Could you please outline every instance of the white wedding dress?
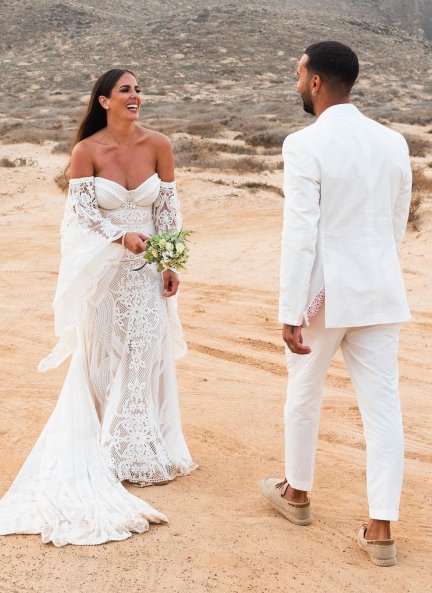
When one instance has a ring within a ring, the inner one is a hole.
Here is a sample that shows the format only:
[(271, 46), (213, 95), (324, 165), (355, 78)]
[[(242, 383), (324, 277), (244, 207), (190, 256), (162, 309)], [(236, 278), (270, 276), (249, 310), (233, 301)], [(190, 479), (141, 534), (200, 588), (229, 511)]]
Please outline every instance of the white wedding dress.
[(62, 223), (62, 259), (54, 305), (57, 346), (39, 366), (41, 371), (56, 367), (71, 354), (72, 359), (58, 402), (47, 424), (12, 486), (0, 502), (0, 534), (23, 533), (41, 533), (43, 542), (61, 546), (67, 544), (91, 545), (130, 537), (133, 531), (141, 533), (149, 529), (149, 522), (166, 522), (165, 516), (125, 489), (120, 481), (126, 480), (141, 486), (164, 482), (189, 473), (197, 467), (192, 461), (182, 433), (178, 401), (174, 357), (185, 353), (186, 348), (177, 314), (175, 297), (164, 298), (161, 274), (151, 264), (136, 272), (143, 262), (142, 257), (134, 255), (113, 241), (129, 230), (149, 235), (181, 227), (175, 183), (163, 183), (156, 173), (134, 190), (127, 190), (110, 179), (91, 177), (71, 180), (65, 213)]

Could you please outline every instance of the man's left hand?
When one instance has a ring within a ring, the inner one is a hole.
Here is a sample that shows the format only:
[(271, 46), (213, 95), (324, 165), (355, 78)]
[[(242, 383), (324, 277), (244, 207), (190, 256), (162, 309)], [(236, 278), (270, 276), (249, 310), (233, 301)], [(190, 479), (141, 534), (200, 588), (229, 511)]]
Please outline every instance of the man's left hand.
[(282, 330), (282, 335), (283, 339), (290, 351), (296, 354), (303, 355), (311, 353), (311, 348), (307, 346), (303, 345), (302, 326), (293, 326), (284, 324)]

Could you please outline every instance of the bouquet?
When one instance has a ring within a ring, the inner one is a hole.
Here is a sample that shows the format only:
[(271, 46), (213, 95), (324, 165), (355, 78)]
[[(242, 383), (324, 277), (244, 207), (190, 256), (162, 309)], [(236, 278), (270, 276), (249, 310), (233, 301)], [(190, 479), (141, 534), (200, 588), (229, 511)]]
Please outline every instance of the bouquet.
[(147, 243), (147, 248), (143, 255), (144, 260), (144, 264), (133, 271), (139, 271), (148, 264), (156, 263), (157, 271), (161, 272), (168, 269), (172, 269), (179, 270), (184, 269), (189, 256), (189, 252), (187, 244), (188, 238), (192, 231), (188, 230), (179, 230), (181, 231), (172, 230), (159, 235), (153, 235)]

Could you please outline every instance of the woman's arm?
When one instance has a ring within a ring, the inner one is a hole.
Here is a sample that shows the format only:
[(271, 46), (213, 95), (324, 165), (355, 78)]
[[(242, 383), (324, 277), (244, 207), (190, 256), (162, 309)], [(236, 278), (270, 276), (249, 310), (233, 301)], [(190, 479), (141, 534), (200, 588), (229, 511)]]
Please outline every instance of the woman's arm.
[(160, 179), (165, 182), (174, 182), (174, 161), (171, 141), (165, 136), (161, 134), (157, 134), (155, 145), (156, 151), (156, 171), (158, 174)]
[[(153, 214), (155, 226), (158, 233), (181, 228), (181, 223), (180, 214), (174, 179), (174, 161), (171, 141), (164, 135), (158, 134), (156, 142), (156, 170), (161, 180), (161, 186), (159, 195), (153, 207)], [(163, 272), (164, 292), (164, 297), (169, 297), (176, 294), (179, 286), (179, 279), (175, 270), (167, 270)]]
[(174, 161), (172, 147), (170, 140), (162, 134), (157, 134), (155, 139), (156, 159), (156, 170), (161, 180), (161, 184), (159, 194), (153, 205), (153, 218), (156, 231), (159, 234), (174, 230), (180, 230), (182, 223), (174, 176)]

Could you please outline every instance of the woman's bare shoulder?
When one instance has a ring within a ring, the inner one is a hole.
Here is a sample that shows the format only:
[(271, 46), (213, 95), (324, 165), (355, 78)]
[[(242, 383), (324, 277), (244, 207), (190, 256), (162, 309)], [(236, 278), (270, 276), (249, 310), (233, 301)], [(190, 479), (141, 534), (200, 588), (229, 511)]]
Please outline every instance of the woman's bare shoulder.
[(104, 129), (100, 130), (80, 141), (74, 146), (73, 151), (75, 151), (79, 154), (83, 153), (84, 154), (90, 154), (94, 153), (101, 144), (101, 140), (104, 135)]
[(146, 146), (151, 147), (155, 160), (155, 165), (156, 171), (162, 181), (170, 182), (174, 180), (174, 165), (172, 144), (170, 139), (162, 133), (145, 129), (145, 133), (147, 134)]
[(70, 160), (70, 178), (76, 178), (85, 177), (94, 175), (93, 154), (94, 156), (94, 142), (91, 136), (77, 143), (72, 150)]
[(165, 135), (159, 132), (147, 128), (141, 127), (142, 131), (141, 134), (142, 134), (141, 138), (148, 143), (156, 148), (171, 148), (171, 140)]

